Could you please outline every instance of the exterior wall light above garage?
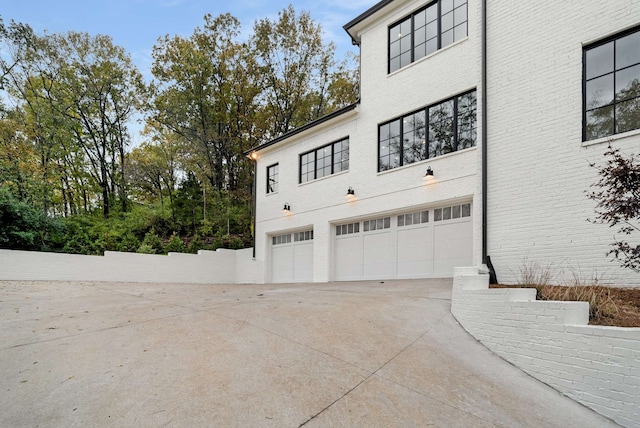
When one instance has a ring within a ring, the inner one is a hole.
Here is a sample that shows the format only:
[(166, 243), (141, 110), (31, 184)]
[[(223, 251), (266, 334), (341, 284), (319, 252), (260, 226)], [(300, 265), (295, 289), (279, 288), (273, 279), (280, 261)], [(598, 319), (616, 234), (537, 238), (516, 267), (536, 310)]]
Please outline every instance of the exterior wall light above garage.
[(353, 188), (351, 187), (349, 187), (345, 196), (345, 198), (351, 201), (355, 199), (355, 192)]
[(427, 169), (426, 173), (423, 178), (423, 180), (428, 181), (430, 181), (434, 179), (434, 173), (431, 167), (429, 166)]

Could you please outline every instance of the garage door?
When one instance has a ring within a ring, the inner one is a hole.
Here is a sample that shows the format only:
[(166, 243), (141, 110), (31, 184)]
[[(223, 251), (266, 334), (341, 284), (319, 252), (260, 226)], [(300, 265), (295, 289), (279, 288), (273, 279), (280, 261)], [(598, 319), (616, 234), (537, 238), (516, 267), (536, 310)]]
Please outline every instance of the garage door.
[(313, 279), (313, 230), (307, 230), (305, 231), (293, 232), (276, 235), (271, 237), (271, 272), (272, 282), (277, 283), (304, 282), (311, 282)]
[(335, 225), (334, 260), (334, 280), (381, 279), (406, 278), (449, 277), (453, 275), (453, 267), (472, 265), (472, 236), (471, 203), (403, 213), (388, 217), (382, 217), (363, 221)]

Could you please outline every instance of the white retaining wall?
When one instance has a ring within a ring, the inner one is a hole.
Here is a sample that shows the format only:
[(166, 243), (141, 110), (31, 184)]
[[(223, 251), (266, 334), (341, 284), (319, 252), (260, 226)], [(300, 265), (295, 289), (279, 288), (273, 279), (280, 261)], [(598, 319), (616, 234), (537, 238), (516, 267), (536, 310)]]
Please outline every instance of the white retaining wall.
[(536, 301), (536, 289), (488, 289), (489, 279), (487, 274), (478, 274), (478, 268), (455, 268), (451, 312), (467, 331), (496, 354), (569, 397), (612, 419), (620, 425), (628, 427), (640, 427), (640, 328), (620, 328), (588, 325), (588, 302)]
[(259, 283), (263, 281), (263, 263), (252, 259), (252, 249), (236, 250), (219, 249), (215, 251), (200, 250), (197, 254), (170, 253), (166, 256), (106, 251), (104, 256), (95, 256), (8, 250), (0, 250), (0, 280), (90, 281), (141, 282), (186, 283)]

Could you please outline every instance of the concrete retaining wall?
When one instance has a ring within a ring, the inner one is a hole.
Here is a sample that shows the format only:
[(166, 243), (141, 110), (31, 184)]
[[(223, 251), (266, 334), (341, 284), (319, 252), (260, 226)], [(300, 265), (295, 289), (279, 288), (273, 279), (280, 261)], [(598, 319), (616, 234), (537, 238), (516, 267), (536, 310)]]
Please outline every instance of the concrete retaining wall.
[(102, 256), (93, 256), (23, 251), (0, 250), (0, 280), (90, 281), (143, 282), (188, 283), (263, 283), (263, 268), (262, 263), (252, 259), (252, 248), (238, 251), (220, 249), (215, 251), (200, 250), (197, 255), (192, 254), (170, 253), (166, 256), (130, 253), (112, 252), (108, 251)]
[(478, 268), (455, 268), (451, 312), (466, 330), (491, 350), (531, 375), (573, 399), (612, 419), (620, 425), (628, 427), (640, 427), (640, 328), (620, 328), (588, 325), (588, 302), (578, 302), (536, 301), (536, 289), (488, 289), (489, 275), (478, 273)]

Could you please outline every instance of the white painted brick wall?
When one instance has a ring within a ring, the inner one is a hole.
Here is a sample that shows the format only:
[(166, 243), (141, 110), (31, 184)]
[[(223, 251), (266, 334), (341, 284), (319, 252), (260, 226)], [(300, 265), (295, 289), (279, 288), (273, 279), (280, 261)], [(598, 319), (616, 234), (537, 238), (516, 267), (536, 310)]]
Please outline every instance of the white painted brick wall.
[[(640, 23), (640, 0), (594, 1), (543, 1), (514, 3), (506, 0), (488, 1), (488, 118), (488, 251), (501, 282), (514, 283), (518, 281), (519, 270), (525, 258), (553, 268), (559, 283), (572, 280), (574, 271), (583, 281), (598, 276), (601, 282), (629, 286), (640, 286), (640, 275), (620, 268), (605, 255), (613, 239), (614, 231), (605, 225), (590, 224), (587, 219), (594, 217), (594, 203), (586, 197), (585, 191), (597, 180), (596, 170), (589, 163), (603, 163), (602, 153), (607, 149), (607, 141), (589, 145), (582, 144), (582, 46)], [(626, 151), (638, 154), (640, 150), (640, 133), (633, 132), (628, 136), (614, 138), (612, 144)]]
[(477, 268), (455, 269), (451, 312), (466, 330), (491, 350), (533, 376), (573, 399), (580, 402), (626, 427), (640, 427), (640, 328), (624, 328), (593, 326), (588, 325), (588, 302), (535, 301), (536, 289), (488, 289), (488, 275), (477, 275)]
[[(415, 110), (477, 87), (480, 79), (479, 6), (477, 2), (469, 2), (469, 37), (391, 75), (387, 74), (387, 29), (390, 24), (425, 5), (426, 1), (398, 1), (391, 4), (392, 12), (363, 30), (361, 34), (362, 82), (362, 101), (355, 111), (261, 151), (257, 163), (257, 190), (256, 258), (266, 265), (265, 281), (269, 281), (269, 234), (277, 233), (310, 227), (314, 227), (314, 282), (324, 282), (332, 280), (331, 242), (331, 223), (374, 216), (378, 213), (389, 213), (445, 204), (449, 201), (472, 201), (474, 221), (474, 261), (481, 262), (481, 206), (478, 194), (479, 184), (480, 147), (475, 148), (381, 173), (377, 173), (378, 125)], [(303, 184), (298, 184), (299, 155), (345, 137), (350, 136), (350, 171)], [(279, 162), (280, 188), (276, 194), (265, 195), (266, 167)], [(430, 165), (436, 174), (436, 182), (428, 185), (421, 179)], [(343, 198), (349, 186), (354, 188), (357, 198), (356, 202), (349, 202)], [(292, 215), (286, 217), (280, 212), (285, 202), (291, 205)]]
[(259, 283), (263, 281), (263, 264), (252, 259), (252, 248), (238, 251), (220, 249), (216, 251), (201, 251), (197, 254), (170, 253), (166, 256), (115, 252), (106, 251), (104, 256), (93, 256), (53, 253), (4, 250), (0, 250), (0, 280), (91, 281), (138, 282), (181, 283)]

